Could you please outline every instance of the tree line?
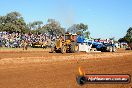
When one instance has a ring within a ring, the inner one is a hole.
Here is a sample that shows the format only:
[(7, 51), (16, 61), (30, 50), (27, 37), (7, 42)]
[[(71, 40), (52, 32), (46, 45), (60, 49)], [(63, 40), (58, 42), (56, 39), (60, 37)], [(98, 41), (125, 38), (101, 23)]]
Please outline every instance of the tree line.
[(125, 36), (124, 37), (119, 39), (119, 40), (117, 41), (122, 42), (132, 43), (132, 27), (130, 27), (127, 31)]
[[(39, 34), (43, 33), (47, 33), (54, 36), (61, 35), (63, 35), (66, 31), (66, 30), (65, 28), (61, 26), (60, 22), (59, 22), (54, 19), (48, 19), (46, 24), (43, 24), (43, 21), (36, 21), (28, 23), (26, 23), (24, 19), (20, 13), (18, 12), (12, 12), (8, 13), (4, 16), (0, 16), (0, 31), (7, 31), (11, 33), (13, 32), (28, 33)], [(79, 24), (74, 24), (70, 27), (67, 30), (67, 31), (72, 32), (70, 33), (85, 34), (86, 37), (89, 37), (90, 33), (88, 30), (88, 25), (81, 23)]]

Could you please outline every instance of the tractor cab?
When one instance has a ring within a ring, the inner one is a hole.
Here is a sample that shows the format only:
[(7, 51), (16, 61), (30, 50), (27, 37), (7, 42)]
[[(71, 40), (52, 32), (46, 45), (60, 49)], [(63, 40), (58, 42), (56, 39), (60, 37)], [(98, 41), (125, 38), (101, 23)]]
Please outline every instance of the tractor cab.
[(71, 42), (76, 42), (77, 40), (77, 34), (66, 33), (64, 36), (64, 40), (68, 42), (68, 41)]

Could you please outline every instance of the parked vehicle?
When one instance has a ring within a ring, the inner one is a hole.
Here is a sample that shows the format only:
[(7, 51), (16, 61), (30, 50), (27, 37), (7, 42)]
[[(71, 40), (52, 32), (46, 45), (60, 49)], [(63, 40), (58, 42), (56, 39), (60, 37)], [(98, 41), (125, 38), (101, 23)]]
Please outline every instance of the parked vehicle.
[(102, 44), (98, 44), (96, 48), (98, 50), (96, 51), (107, 52), (115, 52), (116, 51), (116, 47), (115, 44), (105, 43), (100, 43)]

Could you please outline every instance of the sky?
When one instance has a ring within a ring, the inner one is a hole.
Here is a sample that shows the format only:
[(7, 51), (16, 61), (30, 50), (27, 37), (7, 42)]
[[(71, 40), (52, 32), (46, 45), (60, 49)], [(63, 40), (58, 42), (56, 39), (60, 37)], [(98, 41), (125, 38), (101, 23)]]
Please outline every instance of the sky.
[(6, 15), (8, 13), (14, 11), (21, 13), (24, 18), (24, 19), (26, 22), (27, 23), (35, 21), (43, 21), (44, 24), (46, 24), (47, 20), (50, 18), (55, 19), (60, 22), (63, 27), (66, 28), (66, 29), (74, 24), (83, 23), (88, 25), (88, 29), (90, 32), (91, 33), (90, 36), (94, 38), (103, 38), (103, 39), (115, 37), (117, 39), (121, 38), (122, 37), (126, 34), (127, 29), (132, 26), (132, 5), (132, 0), (1, 0), (0, 3), (0, 16)]

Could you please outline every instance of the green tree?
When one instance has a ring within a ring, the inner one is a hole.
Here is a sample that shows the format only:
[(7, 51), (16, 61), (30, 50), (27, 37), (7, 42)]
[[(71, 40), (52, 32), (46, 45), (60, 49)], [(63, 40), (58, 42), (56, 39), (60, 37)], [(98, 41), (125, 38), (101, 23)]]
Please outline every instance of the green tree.
[(78, 24), (74, 24), (70, 27), (68, 29), (69, 32), (73, 33), (77, 33), (79, 35), (83, 35), (87, 38), (91, 37), (90, 36), (90, 32), (88, 30), (88, 25), (86, 25), (82, 23)]
[(27, 31), (28, 29), (26, 24), (23, 18), (19, 12), (13, 12), (9, 13), (5, 16), (0, 16), (0, 25), (1, 23), (0, 27), (0, 31), (16, 32), (22, 32), (23, 33)]
[(78, 24), (77, 25), (77, 29), (82, 31), (86, 31), (88, 29), (88, 25), (86, 25), (82, 23)]
[(87, 29), (88, 31), (88, 25), (86, 25), (82, 23), (78, 24), (74, 24), (70, 27), (68, 29), (69, 32), (74, 33), (82, 34), (82, 33), (87, 31), (87, 35), (88, 34), (91, 34), (89, 33), (88, 33)]
[(42, 34), (40, 33), (44, 32), (42, 26), (43, 22), (41, 21), (35, 21), (33, 22), (32, 22), (28, 24), (27, 25), (30, 30), (31, 33), (36, 34)]
[(41, 21), (35, 21), (33, 22), (28, 24), (29, 29), (34, 30), (40, 29), (42, 24), (44, 23)]
[(132, 27), (130, 27), (127, 31), (127, 35), (131, 37), (132, 39)]
[(88, 31), (86, 32), (85, 33), (85, 37), (89, 39), (90, 37), (90, 32)]
[(130, 27), (127, 31), (126, 35), (124, 37), (119, 39), (118, 41), (120, 42), (124, 42), (131, 43), (132, 41), (132, 27)]
[(43, 27), (43, 29), (46, 29), (50, 35), (55, 36), (64, 34), (64, 28), (62, 28), (59, 22), (54, 19), (48, 19), (47, 24), (46, 23)]
[(67, 31), (74, 34), (78, 32), (77, 25), (78, 24), (73, 24), (72, 26), (67, 29)]

